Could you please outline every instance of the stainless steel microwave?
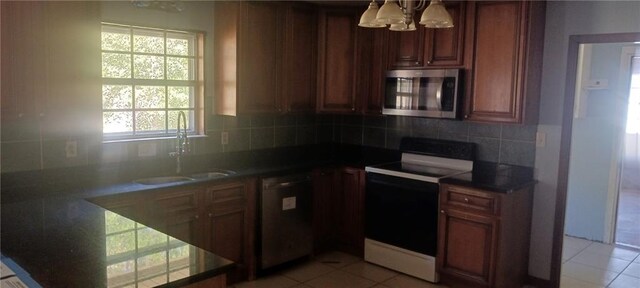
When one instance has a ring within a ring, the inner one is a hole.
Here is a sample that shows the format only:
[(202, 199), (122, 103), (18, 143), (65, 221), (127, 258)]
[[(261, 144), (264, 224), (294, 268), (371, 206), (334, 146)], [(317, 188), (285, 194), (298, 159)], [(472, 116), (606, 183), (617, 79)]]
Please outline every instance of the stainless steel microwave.
[(461, 91), (461, 83), (462, 69), (432, 69), (430, 70), (392, 70), (387, 72), (385, 80), (385, 90), (383, 110), (383, 114), (388, 115), (396, 115), (454, 119), (458, 117), (458, 107), (461, 103), (459, 99)]

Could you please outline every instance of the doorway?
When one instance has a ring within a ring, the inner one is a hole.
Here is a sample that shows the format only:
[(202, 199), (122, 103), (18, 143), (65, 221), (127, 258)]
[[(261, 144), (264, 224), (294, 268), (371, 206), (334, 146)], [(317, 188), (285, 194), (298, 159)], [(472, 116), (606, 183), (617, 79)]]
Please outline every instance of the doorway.
[(621, 245), (640, 250), (640, 134), (640, 47), (623, 53), (623, 61), (628, 61), (629, 65), (629, 76), (630, 82), (628, 90), (628, 105), (625, 130), (623, 134), (623, 145), (621, 161), (622, 168), (620, 180), (616, 226), (615, 233), (615, 243)]
[[(600, 168), (610, 173), (602, 173), (598, 175), (610, 176), (613, 170), (619, 176), (621, 165), (615, 165), (595, 166), (588, 162), (581, 163), (575, 162), (571, 165), (573, 149), (576, 144), (573, 140), (574, 121), (578, 115), (574, 114), (574, 104), (579, 107), (581, 99), (576, 96), (582, 86), (578, 86), (579, 54), (582, 44), (613, 43), (633, 43), (640, 41), (640, 33), (620, 33), (618, 34), (583, 35), (575, 35), (570, 37), (563, 113), (557, 189), (556, 198), (556, 207), (552, 254), (551, 281), (554, 287), (559, 287), (563, 263), (562, 255), (565, 230), (565, 224), (572, 224), (565, 220), (571, 219), (571, 209), (568, 205), (571, 167), (585, 168), (583, 167)], [(612, 129), (606, 125), (616, 123), (612, 116), (609, 123), (604, 123), (607, 114), (620, 117), (627, 114), (616, 112), (615, 106), (627, 105), (626, 101), (606, 96), (598, 91), (593, 91), (593, 94), (602, 94), (601, 96), (594, 96), (586, 103), (592, 108), (591, 112), (586, 109), (587, 117), (600, 117), (599, 121), (585, 120), (590, 123), (583, 123), (585, 128), (597, 128), (599, 132), (610, 135), (590, 138), (605, 144), (591, 147), (609, 146), (608, 152), (592, 153), (578, 160), (610, 160), (605, 163), (614, 163), (614, 155), (620, 155), (615, 149), (622, 146), (615, 143), (615, 138), (620, 143), (622, 138), (618, 137), (621, 129)], [(617, 191), (611, 189), (610, 181), (619, 186), (620, 182), (612, 181), (610, 177), (606, 180), (596, 182), (601, 186), (600, 192), (607, 191), (594, 197), (578, 197), (581, 201), (590, 202), (612, 202), (612, 205), (606, 205), (604, 211), (598, 211), (601, 220), (597, 223), (582, 224), (593, 238), (600, 237), (600, 242), (605, 242), (605, 228), (615, 226), (617, 197), (609, 197), (612, 190), (617, 196)], [(607, 81), (594, 81), (588, 83), (593, 90), (604, 90), (607, 86)], [(595, 243), (593, 250), (608, 251), (613, 251), (618, 248), (613, 246), (601, 247), (602, 243)], [(604, 265), (608, 265), (606, 261), (600, 261), (601, 257), (597, 255), (592, 255), (591, 263), (599, 262)], [(633, 259), (625, 260), (623, 270), (639, 256), (633, 251)], [(618, 278), (625, 279), (621, 272), (615, 274), (607, 273), (613, 280)], [(580, 179), (584, 182), (595, 182), (589, 176), (572, 179)], [(623, 126), (625, 117), (616, 122), (618, 126)], [(585, 248), (591, 246), (594, 242), (584, 243)], [(582, 273), (586, 275), (595, 275), (598, 273)], [(591, 77), (587, 80), (598, 80), (598, 78)], [(590, 140), (585, 137), (583, 143)], [(591, 188), (588, 184), (582, 187)], [(614, 227), (608, 230), (615, 231)], [(566, 241), (571, 243), (571, 238)]]

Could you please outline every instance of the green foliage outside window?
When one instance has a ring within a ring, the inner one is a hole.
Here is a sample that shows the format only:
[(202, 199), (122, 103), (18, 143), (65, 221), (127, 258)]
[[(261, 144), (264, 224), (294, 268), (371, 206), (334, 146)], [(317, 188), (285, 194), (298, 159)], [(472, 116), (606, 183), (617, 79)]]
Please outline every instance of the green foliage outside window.
[(193, 33), (108, 24), (103, 24), (102, 33), (102, 70), (103, 134), (107, 137), (120, 137), (129, 138), (159, 136), (172, 136), (176, 128), (178, 111), (184, 111), (187, 116), (187, 128), (193, 133), (196, 128), (196, 79), (196, 49), (197, 35)]

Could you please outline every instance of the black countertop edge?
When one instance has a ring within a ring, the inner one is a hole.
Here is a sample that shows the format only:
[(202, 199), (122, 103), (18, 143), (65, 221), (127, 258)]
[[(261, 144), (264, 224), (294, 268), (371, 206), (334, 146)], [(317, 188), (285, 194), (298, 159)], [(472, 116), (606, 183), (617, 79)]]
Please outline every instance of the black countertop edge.
[(474, 161), (473, 171), (441, 179), (439, 183), (458, 185), (486, 190), (493, 192), (504, 193), (512, 193), (521, 189), (534, 186), (537, 182), (533, 177), (533, 168), (529, 167), (496, 163), (490, 162)]

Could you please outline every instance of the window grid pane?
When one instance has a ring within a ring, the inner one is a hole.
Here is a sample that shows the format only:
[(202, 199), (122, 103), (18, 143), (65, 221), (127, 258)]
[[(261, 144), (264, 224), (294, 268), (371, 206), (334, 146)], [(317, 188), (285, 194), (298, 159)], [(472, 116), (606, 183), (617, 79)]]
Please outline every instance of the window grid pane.
[(103, 24), (102, 34), (103, 74), (103, 134), (108, 137), (121, 137), (125, 138), (138, 137), (167, 136), (175, 133), (178, 111), (184, 111), (187, 116), (187, 125), (189, 133), (195, 133), (196, 113), (195, 101), (196, 81), (196, 35), (192, 33), (160, 30), (126, 26)]

